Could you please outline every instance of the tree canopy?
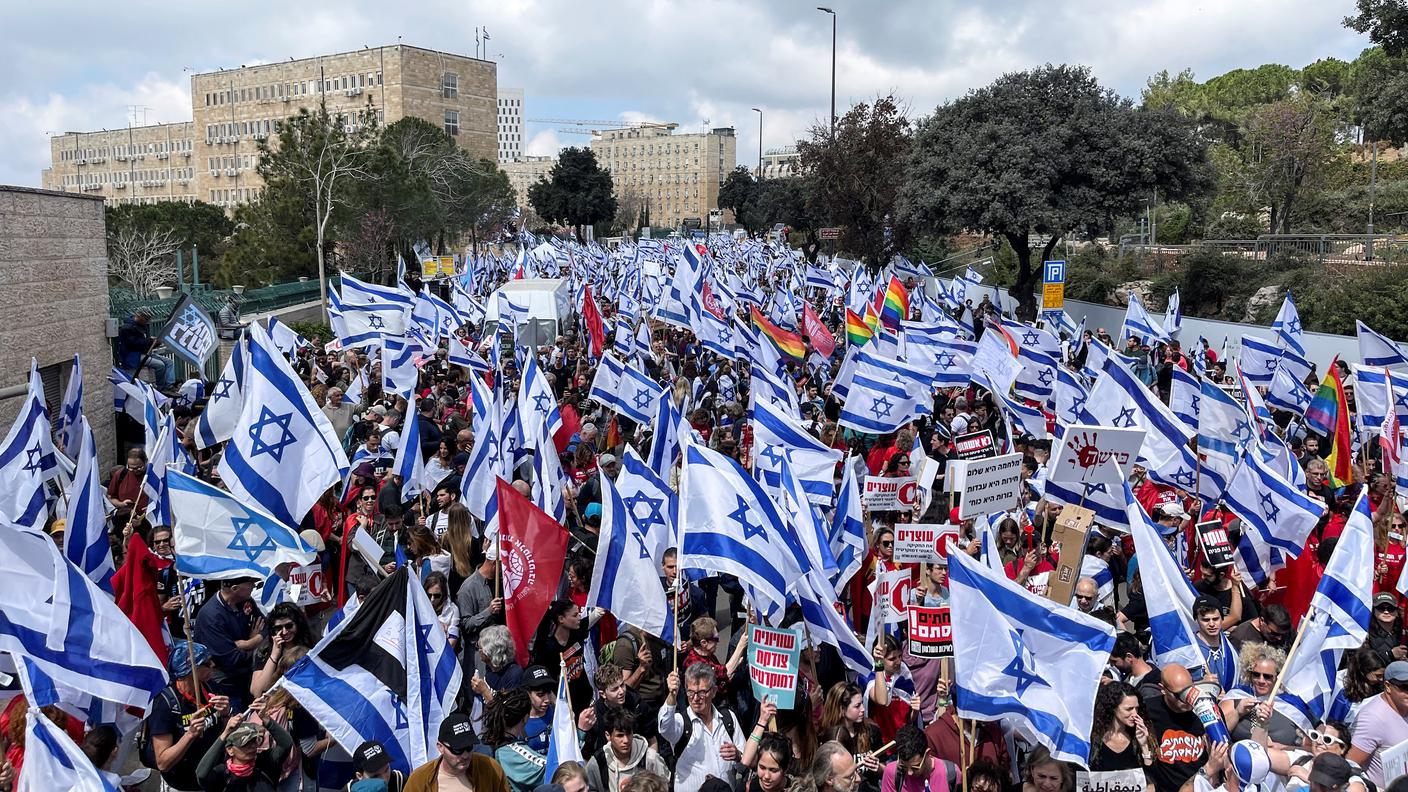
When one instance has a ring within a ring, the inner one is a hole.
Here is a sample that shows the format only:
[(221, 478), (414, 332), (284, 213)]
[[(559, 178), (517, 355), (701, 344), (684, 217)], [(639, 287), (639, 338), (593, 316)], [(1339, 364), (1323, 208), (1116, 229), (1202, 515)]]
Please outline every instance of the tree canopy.
[(528, 197), (535, 212), (545, 220), (572, 226), (579, 241), (584, 241), (582, 226), (613, 220), (617, 209), (610, 172), (599, 166), (593, 152), (588, 148), (569, 147), (560, 152), (557, 164), (553, 166), (548, 176), (530, 187)]

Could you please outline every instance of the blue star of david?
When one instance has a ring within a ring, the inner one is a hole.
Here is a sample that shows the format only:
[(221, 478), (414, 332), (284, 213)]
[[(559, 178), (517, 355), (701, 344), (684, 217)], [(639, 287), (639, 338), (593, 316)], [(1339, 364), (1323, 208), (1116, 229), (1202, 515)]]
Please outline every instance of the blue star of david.
[(1279, 514), (1279, 508), (1275, 503), (1270, 493), (1266, 493), (1261, 496), (1260, 503), (1262, 513), (1268, 522), (1274, 522), (1277, 518)]
[(759, 452), (759, 456), (765, 458), (771, 463), (773, 467), (780, 467), (782, 462), (786, 459), (786, 456), (778, 451), (776, 447), (769, 445), (763, 451)]
[(638, 545), (639, 553), (639, 558), (644, 559), (650, 559), (651, 556), (645, 543), (644, 537), (641, 533), (637, 532), (632, 534), (632, 538), (634, 538)]
[(1287, 325), (1288, 331), (1292, 334), (1300, 334), (1302, 327), (1301, 323), (1298, 319), (1292, 319)]
[(941, 367), (946, 369), (951, 368), (955, 365), (955, 359), (952, 353), (946, 351), (937, 353), (935, 356), (936, 363)]
[(1195, 395), (1191, 397), (1190, 406), (1191, 412), (1195, 415), (1199, 414), (1200, 411), (1201, 395)]
[(731, 346), (732, 344), (732, 331), (728, 329), (724, 329), (719, 332), (718, 336), (719, 340), (722, 345)]
[(736, 496), (737, 506), (735, 510), (726, 515), (741, 526), (745, 540), (755, 537), (760, 537), (767, 542), (767, 534), (762, 524), (753, 525), (748, 518), (750, 505), (740, 496)]
[(1038, 380), (1043, 386), (1050, 387), (1054, 379), (1054, 374), (1052, 370), (1048, 368), (1044, 368), (1038, 375)]
[[(664, 499), (650, 497), (643, 491), (638, 491), (622, 501), (636, 521), (642, 533), (648, 532), (651, 527), (655, 525), (665, 526), (661, 509), (664, 504)], [(637, 507), (644, 505), (648, 510), (643, 514)]]
[(1181, 468), (1170, 477), (1173, 482), (1183, 489), (1188, 489), (1195, 486), (1196, 480), (1194, 472), (1190, 471), (1185, 468)]
[(230, 379), (221, 379), (216, 384), (214, 392), (210, 400), (215, 401), (229, 397), (231, 389), (235, 383)]
[(545, 393), (540, 393), (533, 397), (534, 407), (535, 411), (546, 414), (550, 411), (550, 404), (552, 397)]
[(44, 466), (44, 460), (41, 447), (37, 444), (32, 448), (26, 449), (27, 460), (23, 470), (27, 472), (33, 472), (42, 470)]
[(1039, 336), (1033, 331), (1026, 331), (1022, 337), (1022, 343), (1027, 346), (1036, 346), (1039, 342)]
[(1123, 408), (1112, 422), (1114, 426), (1126, 428), (1135, 426), (1135, 421), (1133, 417), (1135, 412), (1135, 408)]
[(1267, 369), (1268, 373), (1274, 373), (1277, 369), (1280, 363), (1281, 362), (1279, 358), (1270, 358), (1267, 363)]
[(1087, 395), (1077, 395), (1072, 401), (1070, 410), (1073, 420), (1077, 419), (1081, 414), (1087, 401)]
[(248, 516), (239, 518), (231, 518), (231, 524), (235, 531), (235, 535), (227, 547), (231, 550), (243, 552), (249, 562), (256, 562), (262, 553), (276, 549), (276, 545), (266, 532), (262, 541), (256, 545), (251, 545), (247, 534), (250, 529), (258, 529), (263, 532), (257, 520)]
[(393, 709), (395, 716), (395, 729), (399, 730), (409, 728), (408, 720), (406, 715), (404, 703), (397, 697), (393, 695), (394, 700), (393, 705)]
[(1019, 695), (1023, 694), (1028, 688), (1035, 684), (1039, 684), (1045, 687), (1049, 687), (1048, 683), (1040, 676), (1033, 671), (1028, 669), (1028, 660), (1032, 654), (1023, 641), (1022, 630), (1011, 630), (1008, 634), (1012, 641), (1015, 654), (1012, 660), (1003, 670), (1003, 674), (1016, 680), (1015, 687), (1015, 692)]
[(1239, 441), (1244, 443), (1250, 440), (1251, 434), (1250, 424), (1247, 421), (1239, 419), (1235, 428), (1234, 432)]
[(871, 410), (876, 418), (888, 417), (893, 409), (894, 404), (888, 400), (886, 396), (882, 396), (871, 405)]
[(382, 317), (377, 314), (371, 314), (368, 318), (368, 326), (372, 329), (382, 329), (385, 327), (385, 323)]
[[(277, 462), (281, 462), (284, 449), (296, 441), (296, 437), (289, 427), (293, 416), (292, 412), (281, 415), (276, 414), (266, 406), (262, 406), (259, 420), (249, 427), (249, 435), (252, 441), (251, 456), (259, 456), (268, 453)], [(281, 435), (272, 443), (267, 442), (263, 436), (265, 427), (276, 426)]]
[(1312, 399), (1309, 393), (1305, 391), (1295, 391), (1293, 394), (1297, 407), (1301, 408), (1309, 404)]
[(428, 623), (417, 623), (416, 628), (418, 641), (421, 646), (427, 646), (429, 642), (430, 631), (433, 625)]
[(643, 409), (649, 405), (653, 399), (653, 395), (648, 392), (643, 390), (638, 390), (633, 397), (634, 404), (639, 409)]
[(1087, 496), (1098, 493), (1103, 494), (1108, 494), (1108, 484), (1103, 482), (1099, 483), (1093, 484), (1087, 484), (1085, 492)]

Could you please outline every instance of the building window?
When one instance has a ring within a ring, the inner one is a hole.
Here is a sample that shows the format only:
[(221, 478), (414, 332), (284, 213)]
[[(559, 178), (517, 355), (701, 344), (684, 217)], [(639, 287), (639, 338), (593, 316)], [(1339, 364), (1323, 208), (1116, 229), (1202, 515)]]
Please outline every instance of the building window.
[(457, 136), (459, 128), (459, 112), (456, 110), (450, 110), (448, 109), (444, 111), (444, 125), (446, 133), (452, 136)]
[(442, 98), (449, 99), (455, 99), (458, 95), (458, 77), (456, 73), (447, 72), (442, 75)]

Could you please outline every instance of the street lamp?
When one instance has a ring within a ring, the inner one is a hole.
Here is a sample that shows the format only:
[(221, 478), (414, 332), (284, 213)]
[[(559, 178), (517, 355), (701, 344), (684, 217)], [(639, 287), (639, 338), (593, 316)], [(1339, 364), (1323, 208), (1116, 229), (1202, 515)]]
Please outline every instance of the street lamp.
[(829, 7), (817, 7), (817, 9), (830, 15), (832, 19), (832, 53), (831, 78), (830, 130), (833, 137), (836, 117), (835, 95), (836, 79), (836, 12)]
[(763, 132), (763, 111), (755, 107), (751, 109), (759, 114), (759, 130), (758, 153), (758, 180), (761, 181), (763, 177), (763, 144), (762, 140)]

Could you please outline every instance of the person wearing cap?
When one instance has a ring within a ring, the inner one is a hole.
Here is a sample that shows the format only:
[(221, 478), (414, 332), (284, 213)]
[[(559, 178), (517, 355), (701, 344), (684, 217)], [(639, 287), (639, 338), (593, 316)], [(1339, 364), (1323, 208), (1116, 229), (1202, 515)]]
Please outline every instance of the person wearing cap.
[(168, 666), (172, 681), (153, 701), (146, 720), (147, 746), (143, 750), (143, 763), (154, 768), (160, 773), (167, 788), (184, 792), (195, 792), (202, 787), (197, 778), (197, 769), (204, 754), (217, 738), (216, 725), (229, 714), (230, 702), (226, 696), (210, 693), (207, 686), (216, 668), (210, 650), (202, 644), (180, 640), (173, 645), (168, 656)]
[(382, 781), (381, 789), (387, 792), (403, 792), (406, 782), (406, 777), (402, 772), (391, 767), (391, 755), (380, 742), (368, 740), (360, 744), (352, 754), (353, 778), (344, 788), (344, 792), (361, 792), (356, 787), (359, 782), (369, 780)]
[[(228, 720), (218, 739), (207, 749), (197, 769), (197, 777), (203, 790), (220, 790), (224, 792), (273, 792), (278, 788), (284, 762), (293, 746), (293, 738), (276, 720), (265, 718), (261, 724), (247, 720), (248, 714), (260, 712), (261, 702), (256, 702), (249, 710)], [(267, 748), (263, 748), (266, 739), (273, 741)]]
[(1390, 779), (1386, 778), (1382, 761), (1382, 752), (1408, 739), (1408, 661), (1399, 660), (1391, 663), (1384, 669), (1384, 689), (1382, 693), (1364, 702), (1356, 716), (1347, 759), (1365, 769), (1367, 778), (1381, 789)]
[(551, 711), (556, 699), (557, 680), (542, 665), (532, 665), (525, 669), (519, 686), (528, 693), (530, 708), (523, 730), (523, 740), (530, 748), (544, 754), (548, 747), (552, 717)]
[(1408, 652), (1403, 645), (1402, 618), (1397, 597), (1391, 592), (1380, 592), (1373, 597), (1373, 614), (1364, 645), (1377, 654), (1385, 665), (1394, 661), (1408, 659)]
[(582, 485), (578, 492), (577, 499), (577, 505), (580, 513), (585, 514), (589, 505), (594, 503), (600, 504), (602, 500), (602, 492), (600, 480), (600, 476), (604, 474), (614, 481), (620, 470), (620, 461), (612, 454), (608, 453), (600, 455), (598, 459), (598, 471), (590, 476)]

